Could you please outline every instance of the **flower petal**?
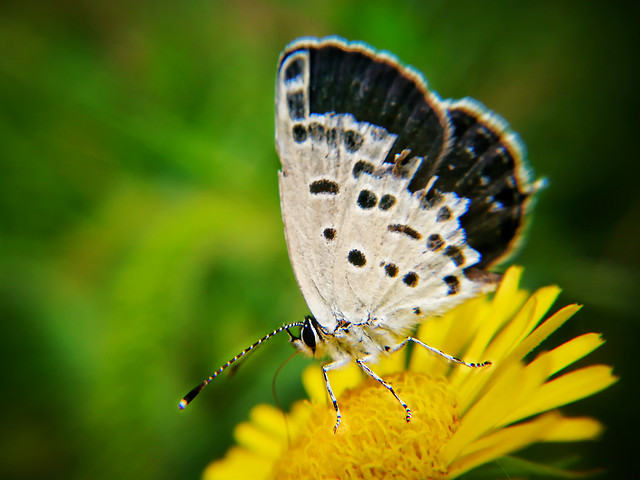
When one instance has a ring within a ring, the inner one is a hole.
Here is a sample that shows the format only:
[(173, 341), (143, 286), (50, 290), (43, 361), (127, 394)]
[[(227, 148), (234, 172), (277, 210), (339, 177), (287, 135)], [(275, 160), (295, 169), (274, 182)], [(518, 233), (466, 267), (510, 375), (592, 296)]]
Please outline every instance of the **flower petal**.
[[(535, 327), (557, 297), (560, 291), (557, 287), (546, 287), (540, 289), (533, 295), (529, 299), (517, 314), (491, 342), (483, 353), (482, 361), (488, 360), (493, 362), (493, 376), (481, 376), (473, 375), (465, 379), (464, 383), (460, 383), (463, 375), (458, 372), (453, 372), (451, 380), (452, 384), (458, 385), (461, 390), (461, 397), (471, 402), (474, 398), (469, 392), (479, 392), (486, 388), (488, 382), (495, 381), (504, 370), (495, 368), (499, 366), (507, 368), (510, 363), (520, 358), (509, 355), (516, 349), (518, 345)], [(461, 403), (460, 407), (462, 412), (469, 408), (470, 404)]]
[[(459, 428), (441, 453), (444, 462), (449, 464), (465, 447), (490, 430), (505, 416), (504, 412), (513, 401), (513, 389), (522, 386), (518, 381), (522, 377), (523, 366), (517, 363), (509, 366), (508, 371), (504, 373), (500, 381), (495, 384), (464, 414)], [(460, 400), (460, 403), (468, 404), (476, 398), (474, 394), (471, 401)]]
[[(510, 370), (511, 362), (501, 362), (499, 354), (496, 350), (504, 350), (505, 346), (496, 347), (496, 339), (487, 347), (486, 358), (494, 363), (488, 370), (491, 374), (482, 376), (476, 375), (470, 376), (464, 383), (459, 386), (461, 400), (459, 406), (461, 412), (466, 412), (471, 406), (476, 397), (488, 387), (499, 379), (501, 375)], [(528, 301), (516, 316), (520, 319), (520, 323), (529, 322), (535, 313), (535, 302)]]
[(253, 480), (259, 480), (268, 477), (273, 460), (257, 455), (242, 448), (236, 447), (232, 447), (227, 453), (224, 459), (212, 462), (208, 465), (203, 474), (203, 480), (227, 480), (239, 478), (250, 478)]
[(523, 271), (523, 267), (519, 266), (512, 266), (507, 269), (494, 296), (493, 304), (496, 309), (501, 309), (510, 310), (510, 306), (512, 303), (513, 297), (520, 292), (519, 285)]
[(538, 361), (551, 361), (551, 366), (550, 375), (553, 375), (587, 355), (602, 345), (604, 341), (599, 334), (593, 333), (588, 333), (574, 338), (548, 352), (541, 353), (531, 364), (535, 364)]
[(263, 431), (271, 436), (280, 440), (285, 440), (287, 435), (284, 415), (282, 411), (268, 404), (259, 404), (252, 408), (250, 415), (251, 422)]
[[(302, 377), (303, 384), (312, 402), (319, 404), (329, 403), (329, 398), (321, 367), (317, 365), (311, 365), (304, 370)], [(353, 361), (345, 367), (328, 372), (329, 380), (334, 394), (338, 397), (347, 389), (356, 387), (362, 380), (363, 374)]]
[(305, 368), (302, 374), (302, 382), (304, 387), (311, 402), (315, 404), (323, 404), (328, 403), (328, 400), (326, 388), (320, 369), (317, 365), (310, 365), (309, 367)]
[[(504, 325), (522, 306), (527, 296), (526, 292), (517, 289), (522, 270), (520, 267), (511, 267), (506, 272), (493, 299), (484, 311), (477, 317), (481, 323), (464, 354), (465, 360), (477, 363), (488, 360), (494, 361), (497, 359), (487, 357), (486, 352), (490, 343), (497, 333)], [(465, 385), (467, 381), (467, 376), (472, 375), (472, 371), (460, 368), (453, 369), (450, 380), (453, 385)]]
[(552, 333), (562, 325), (578, 311), (581, 309), (581, 306), (574, 304), (562, 308), (540, 325), (523, 340), (508, 356), (504, 361), (509, 361), (514, 359), (519, 360), (521, 359), (536, 347)]
[[(452, 316), (446, 315), (447, 324), (445, 329), (446, 335), (441, 346), (445, 349), (447, 353), (471, 362), (480, 363), (481, 359), (470, 356), (468, 350), (471, 345), (478, 334), (479, 330), (487, 323), (487, 319), (493, 314), (491, 304), (486, 297), (480, 297), (467, 302), (455, 309)], [(464, 373), (470, 373), (467, 368), (457, 369)]]
[(516, 347), (537, 325), (556, 299), (560, 292), (559, 288), (551, 286), (552, 287), (544, 287), (535, 292), (520, 311), (498, 336), (491, 343), (486, 353), (497, 362), (502, 359)]
[[(445, 316), (427, 318), (420, 326), (416, 336), (429, 345), (440, 349), (445, 345), (444, 340), (452, 322), (448, 314)], [(448, 363), (444, 361), (436, 361), (434, 354), (423, 348), (414, 347), (411, 357), (409, 368), (411, 371), (422, 372), (427, 372), (437, 374), (444, 374), (449, 367)], [(448, 313), (454, 313), (457, 309)]]
[(537, 418), (529, 422), (522, 424), (502, 429), (469, 445), (451, 465), (449, 471), (449, 477), (454, 478), (475, 467), (496, 459), (536, 441), (544, 436), (544, 432), (552, 428), (561, 418), (558, 413), (551, 413)]
[(535, 396), (531, 396), (505, 419), (505, 423), (515, 422), (522, 419), (560, 406), (594, 394), (608, 387), (617, 381), (617, 377), (612, 375), (612, 368), (604, 365), (596, 365), (577, 370), (566, 374), (542, 385)]
[(281, 453), (284, 447), (282, 443), (265, 431), (251, 423), (247, 422), (242, 422), (236, 426), (234, 433), (237, 443), (250, 451), (255, 452), (261, 456), (271, 458), (277, 458)]
[(546, 433), (542, 440), (549, 442), (570, 442), (588, 440), (598, 437), (603, 432), (603, 425), (595, 419), (587, 417), (579, 418), (564, 418), (556, 425)]
[(407, 350), (406, 347), (389, 355), (381, 354), (378, 364), (372, 367), (376, 374), (383, 376), (398, 372), (405, 370), (406, 362)]

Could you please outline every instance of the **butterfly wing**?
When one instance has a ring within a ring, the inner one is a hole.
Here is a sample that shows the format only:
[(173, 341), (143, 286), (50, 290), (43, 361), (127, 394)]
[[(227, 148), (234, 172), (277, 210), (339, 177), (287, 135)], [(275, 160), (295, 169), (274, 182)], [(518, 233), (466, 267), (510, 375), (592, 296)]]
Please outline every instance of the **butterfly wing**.
[[(491, 287), (480, 274), (471, 275), (474, 265), (486, 266), (511, 248), (529, 195), (522, 186), (527, 184), (518, 170), (521, 156), (515, 137), (510, 137), (503, 123), (471, 102), (445, 103), (427, 88), (421, 76), (410, 68), (402, 67), (391, 55), (375, 52), (364, 45), (331, 38), (322, 40), (304, 39), (290, 45), (281, 56), (276, 87), (276, 145), (281, 159), (280, 192), (287, 245), (296, 278), (310, 310), (321, 325), (331, 330), (341, 319), (354, 323), (378, 319), (399, 330), (411, 327), (424, 315), (443, 311)], [(497, 196), (495, 183), (513, 194), (506, 203), (507, 195)], [(513, 164), (498, 168), (506, 156)], [(466, 234), (471, 231), (480, 248)], [(484, 261), (483, 249), (490, 253)]]

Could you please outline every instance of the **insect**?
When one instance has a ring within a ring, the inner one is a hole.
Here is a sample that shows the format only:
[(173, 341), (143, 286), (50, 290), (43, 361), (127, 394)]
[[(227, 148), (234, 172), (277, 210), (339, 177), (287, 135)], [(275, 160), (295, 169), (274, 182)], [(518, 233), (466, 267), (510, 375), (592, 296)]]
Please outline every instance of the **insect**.
[[(411, 341), (449, 361), (469, 367), (484, 367), (491, 362), (469, 363), (446, 354), (411, 336), (413, 329), (428, 316), (440, 314), (466, 300), (495, 288), (499, 276), (488, 269), (508, 257), (520, 238), (533, 194), (542, 184), (530, 180), (521, 143), (504, 121), (472, 99), (440, 100), (417, 70), (401, 64), (392, 54), (376, 51), (364, 44), (331, 37), (322, 39), (302, 38), (288, 45), (281, 55), (277, 69), (275, 104), (276, 145), (282, 164), (279, 179), (281, 206), (289, 255), (296, 278), (311, 313), (304, 320), (279, 327), (231, 359), (181, 400), (182, 409), (215, 377), (254, 348), (280, 332), (287, 332), (294, 347), (307, 354), (331, 360), (322, 367), (327, 390), (336, 412), (335, 432), (342, 419), (327, 373), (355, 361), (364, 372), (390, 391), (404, 408), (406, 421), (411, 419), (411, 409), (371, 367), (383, 355), (391, 354)], [(298, 337), (290, 330), (300, 326)]]

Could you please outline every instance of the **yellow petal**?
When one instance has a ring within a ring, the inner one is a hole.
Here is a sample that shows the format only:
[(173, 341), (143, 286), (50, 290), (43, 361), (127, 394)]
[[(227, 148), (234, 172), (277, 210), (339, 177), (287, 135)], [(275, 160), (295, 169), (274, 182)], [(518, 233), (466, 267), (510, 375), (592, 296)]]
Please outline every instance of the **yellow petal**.
[(500, 381), (492, 386), (463, 417), (459, 428), (441, 453), (444, 462), (449, 463), (469, 444), (488, 431), (505, 416), (504, 412), (512, 402), (513, 390), (521, 385), (519, 381), (522, 375), (523, 367), (519, 364), (512, 364), (502, 377)]
[[(285, 423), (287, 431), (287, 444), (289, 444), (291, 439), (297, 438), (297, 437), (303, 430), (307, 428), (307, 423), (315, 414), (317, 417), (317, 409), (307, 400), (297, 401), (293, 406), (290, 413), (287, 417), (286, 423)], [(326, 406), (316, 408), (321, 408), (326, 412), (330, 413), (333, 409), (329, 410)]]
[(551, 362), (550, 375), (553, 375), (568, 366), (590, 353), (604, 343), (604, 341), (599, 334), (593, 333), (588, 333), (572, 339), (550, 351), (541, 354), (530, 364), (534, 364), (539, 361)]
[[(491, 305), (486, 297), (480, 297), (467, 302), (456, 308), (453, 316), (446, 315), (447, 324), (445, 329), (446, 333), (441, 347), (435, 346), (442, 349), (447, 353), (472, 363), (480, 363), (483, 359), (476, 358), (468, 351), (479, 331), (486, 323), (488, 318), (491, 313)], [(470, 369), (454, 367), (455, 373), (464, 374), (470, 373)], [(439, 373), (445, 373), (450, 368), (446, 368)], [(448, 367), (450, 365), (443, 363)]]
[(617, 378), (612, 375), (612, 368), (604, 365), (595, 365), (571, 372), (542, 385), (536, 394), (523, 403), (505, 419), (506, 423), (514, 422), (538, 413), (543, 412), (594, 394), (599, 391), (604, 389), (616, 382)]
[(268, 433), (248, 422), (242, 422), (236, 426), (234, 433), (237, 443), (244, 447), (251, 452), (255, 452), (261, 456), (271, 458), (277, 458), (281, 453), (283, 449), (282, 443)]
[[(517, 321), (514, 319), (498, 337), (491, 342), (483, 353), (482, 361), (490, 360), (494, 364), (489, 368), (491, 371), (491, 375), (480, 376), (478, 375), (470, 375), (466, 377), (464, 383), (459, 383), (460, 373), (454, 372), (452, 375), (452, 382), (460, 387), (460, 396), (461, 400), (460, 407), (461, 411), (465, 412), (470, 406), (475, 397), (472, 393), (474, 392), (478, 393), (484, 391), (487, 382), (494, 381), (498, 378), (498, 375), (508, 370), (511, 364), (507, 362), (502, 362), (502, 358), (501, 354), (508, 346), (506, 342), (508, 336), (513, 338), (513, 333), (509, 333), (513, 330), (512, 324)], [(535, 315), (535, 301), (529, 300), (522, 308), (517, 316), (520, 325), (529, 321)]]
[[(525, 291), (517, 290), (518, 284), (522, 271), (521, 267), (511, 267), (506, 272), (493, 300), (481, 314), (477, 319), (481, 322), (477, 330), (464, 354), (464, 359), (469, 362), (480, 363), (487, 360), (495, 361), (497, 359), (486, 357), (486, 349), (496, 334), (521, 306), (527, 296)], [(453, 385), (466, 385), (468, 375), (473, 376), (472, 372), (465, 369), (453, 369), (450, 380)], [(478, 388), (477, 384), (471, 388)]]
[[(464, 303), (441, 317), (428, 317), (418, 330), (417, 337), (428, 345), (441, 350), (450, 355), (475, 363), (482, 363), (475, 358), (467, 359), (464, 354), (465, 350), (475, 337), (489, 311), (489, 303), (485, 295)], [(446, 375), (450, 370), (465, 376), (472, 370), (457, 365), (453, 366), (441, 357), (419, 346), (414, 346), (410, 360), (409, 371), (428, 373), (434, 376)]]
[[(339, 369), (329, 371), (328, 374), (329, 380), (336, 397), (340, 397), (347, 389), (354, 388), (360, 384), (361, 384), (365, 374), (362, 371), (353, 361), (349, 364)], [(326, 392), (324, 396), (329, 396)], [(322, 379), (321, 372), (320, 375)]]
[(512, 266), (505, 273), (491, 303), (493, 329), (495, 333), (506, 321), (512, 318), (523, 305), (529, 296), (528, 291), (518, 289), (523, 269), (518, 266)]
[(444, 316), (444, 322), (445, 331), (443, 337), (444, 343), (455, 352), (459, 352), (462, 347), (467, 346), (471, 339), (475, 337), (484, 320), (488, 313), (489, 303), (486, 297), (482, 296), (468, 301), (459, 306)]
[(251, 422), (263, 431), (273, 437), (281, 440), (286, 438), (286, 431), (285, 418), (282, 411), (270, 405), (264, 404), (260, 404), (252, 408), (250, 415)]
[(520, 360), (537, 346), (552, 333), (562, 325), (582, 307), (574, 304), (564, 307), (558, 311), (527, 336), (508, 356), (504, 361), (516, 360)]
[(302, 374), (302, 382), (305, 389), (311, 402), (315, 404), (324, 404), (328, 402), (328, 400), (326, 388), (321, 371), (317, 365), (310, 365), (309, 367), (305, 368)]
[(592, 418), (584, 417), (580, 418), (564, 418), (550, 430), (546, 432), (542, 440), (550, 442), (570, 442), (594, 439), (602, 433), (603, 427), (601, 423)]
[(213, 462), (204, 470), (203, 477), (204, 480), (231, 480), (239, 478), (250, 478), (253, 480), (260, 480), (268, 477), (273, 461), (270, 459), (260, 457), (244, 449), (236, 447), (232, 447), (227, 453), (226, 457), (222, 460)]
[(491, 344), (487, 350), (487, 355), (497, 362), (509, 353), (533, 330), (551, 306), (560, 293), (560, 289), (556, 287), (544, 287), (535, 292), (520, 311)]
[(370, 365), (373, 371), (380, 376), (383, 376), (402, 371), (405, 369), (407, 351), (406, 347), (389, 355), (381, 355), (378, 363), (374, 365)]
[[(318, 404), (329, 403), (329, 398), (321, 366), (316, 364), (308, 367), (303, 371), (302, 382), (312, 402)], [(353, 388), (361, 382), (364, 375), (358, 366), (353, 362), (345, 366), (336, 370), (332, 370), (327, 373), (331, 386), (336, 397), (339, 397), (346, 389)]]
[(513, 296), (517, 293), (523, 270), (523, 267), (519, 266), (510, 266), (505, 273), (497, 290), (494, 296), (494, 308), (502, 308), (509, 309), (507, 306), (511, 304)]
[[(446, 316), (442, 317), (432, 317), (425, 319), (424, 323), (419, 328), (416, 336), (427, 344), (436, 348), (441, 348), (445, 345), (444, 340), (451, 321), (449, 314), (454, 312), (448, 312)], [(446, 362), (435, 361), (434, 355), (427, 350), (416, 345), (414, 345), (413, 351), (411, 356), (409, 370), (419, 372), (426, 372), (435, 374), (443, 374), (449, 366)]]
[[(494, 366), (502, 363), (505, 367), (516, 358), (509, 355), (516, 349), (518, 345), (535, 327), (557, 297), (560, 291), (557, 287), (542, 287), (533, 295), (529, 299), (517, 314), (488, 346), (482, 354), (482, 361), (488, 360), (494, 363)], [(461, 376), (460, 372), (453, 372), (452, 377), (452, 383), (460, 385), (462, 397), (469, 399), (469, 392), (480, 391), (485, 387), (484, 383), (492, 378), (472, 375), (466, 377), (464, 384), (460, 382)], [(463, 412), (469, 404), (460, 406)]]
[(462, 417), (462, 424), (447, 447), (446, 460), (452, 459), (465, 449), (465, 446), (475, 441), (483, 435), (494, 430), (498, 427), (507, 424), (505, 419), (524, 402), (538, 391), (548, 376), (549, 365), (540, 362), (535, 369), (529, 369), (525, 375), (524, 366), (520, 363), (513, 363), (501, 374), (495, 382), (490, 382), (488, 388)]
[(454, 478), (475, 467), (496, 459), (536, 441), (544, 436), (544, 432), (552, 428), (561, 419), (558, 414), (554, 413), (539, 417), (532, 421), (515, 426), (502, 429), (493, 434), (481, 439), (469, 446), (467, 453), (463, 452), (451, 465), (449, 471), (449, 477)]

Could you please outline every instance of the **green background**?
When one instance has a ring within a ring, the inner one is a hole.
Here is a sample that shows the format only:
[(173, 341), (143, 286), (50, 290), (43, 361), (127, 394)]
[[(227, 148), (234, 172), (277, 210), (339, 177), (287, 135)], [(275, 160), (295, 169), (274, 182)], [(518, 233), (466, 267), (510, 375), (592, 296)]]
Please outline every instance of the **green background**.
[[(506, 118), (526, 143), (534, 171), (549, 178), (550, 187), (540, 195), (528, 241), (516, 262), (525, 266), (525, 283), (530, 289), (555, 282), (564, 288), (561, 303), (580, 302), (586, 306), (547, 346), (588, 331), (603, 332), (608, 343), (584, 363), (611, 363), (623, 380), (607, 391), (564, 410), (574, 415), (593, 414), (608, 424), (602, 441), (566, 446), (567, 454), (583, 454), (585, 467), (603, 466), (618, 478), (630, 465), (638, 430), (636, 376), (638, 329), (635, 308), (640, 296), (638, 158), (638, 7), (626, 2), (522, 2), (287, 1), (99, 2), (72, 0), (61, 2), (3, 2), (0, 11), (0, 342), (2, 353), (0, 475), (9, 478), (194, 478), (230, 445), (232, 428), (259, 402), (273, 403), (271, 385), (276, 369), (292, 353), (285, 336), (258, 351), (236, 375), (216, 380), (184, 413), (176, 407), (182, 395), (231, 356), (283, 322), (300, 320), (307, 312), (289, 266), (280, 217), (276, 170), (280, 167), (273, 143), (273, 98), (276, 61), (284, 45), (298, 36), (335, 34), (386, 49), (425, 73), (432, 88), (445, 98), (474, 97)], [(278, 397), (285, 406), (303, 395), (299, 374), (306, 362), (296, 357), (277, 378)], [(549, 454), (533, 448), (532, 457)]]

